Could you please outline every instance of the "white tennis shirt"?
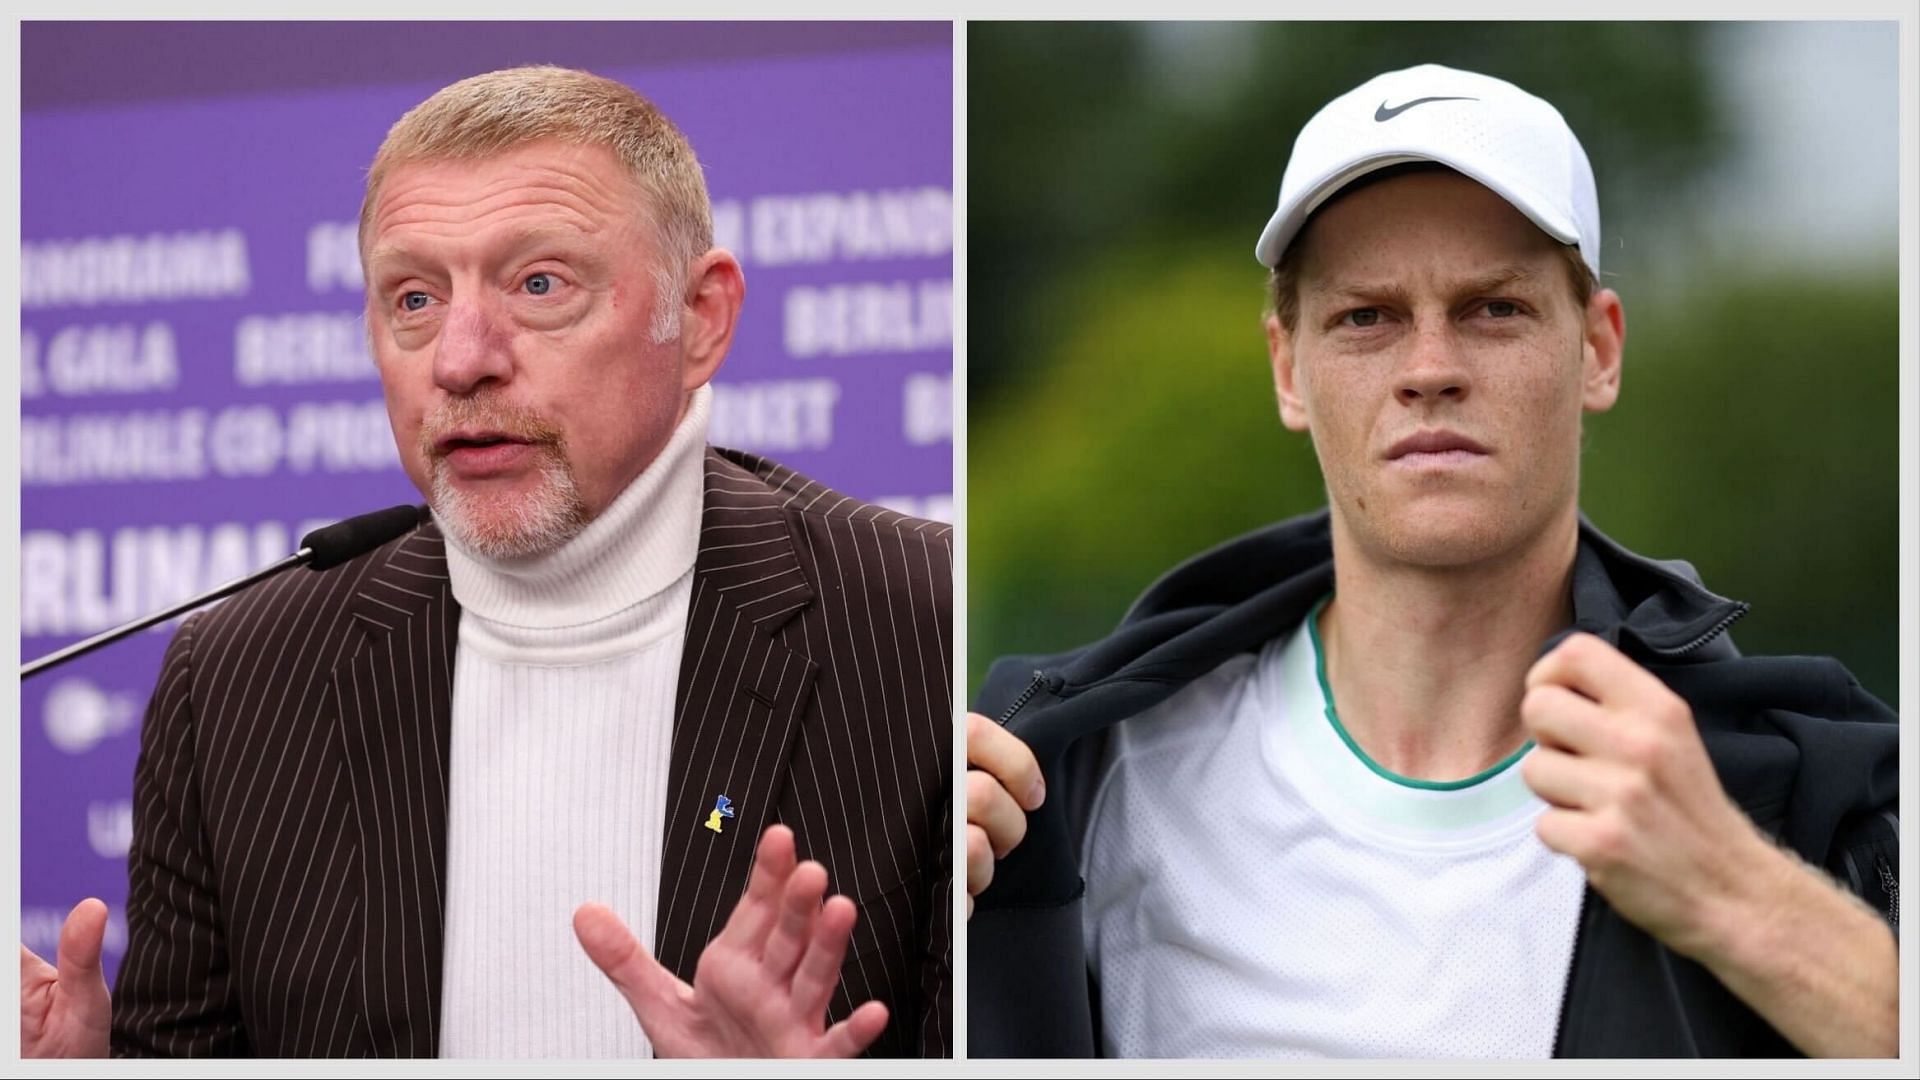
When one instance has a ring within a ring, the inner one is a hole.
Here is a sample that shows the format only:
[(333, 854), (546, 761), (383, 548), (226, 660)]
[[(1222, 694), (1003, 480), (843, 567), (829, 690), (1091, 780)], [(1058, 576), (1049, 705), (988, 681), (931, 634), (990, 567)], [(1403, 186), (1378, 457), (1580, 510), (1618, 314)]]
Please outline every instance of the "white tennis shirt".
[(1213, 671), (1148, 712), (1116, 725), (1101, 764), (1082, 852), (1087, 953), (1098, 984), (1104, 1054), (1128, 1057), (1548, 1057), (1552, 1052), (1585, 881), (1577, 861), (1547, 850), (1532, 830), (1545, 805), (1523, 784), (1516, 755), (1477, 776), (1442, 785), (1396, 777), (1367, 759), (1340, 725), (1325, 686), (1313, 624), (1318, 608), (1301, 628)]

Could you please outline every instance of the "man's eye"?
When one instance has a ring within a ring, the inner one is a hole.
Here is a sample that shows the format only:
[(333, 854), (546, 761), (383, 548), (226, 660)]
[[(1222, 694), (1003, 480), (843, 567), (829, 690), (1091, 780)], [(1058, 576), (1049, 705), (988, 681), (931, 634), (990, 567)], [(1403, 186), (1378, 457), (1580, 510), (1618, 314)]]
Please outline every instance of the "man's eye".
[(528, 277), (522, 285), (532, 295), (547, 295), (552, 289), (555, 283), (551, 274), (537, 273)]
[(1345, 318), (1349, 325), (1357, 327), (1370, 327), (1377, 324), (1381, 314), (1377, 309), (1365, 308), (1352, 310), (1346, 314)]
[(431, 297), (426, 293), (419, 291), (409, 291), (403, 295), (401, 303), (404, 310), (411, 312), (420, 311), (431, 302)]
[(1496, 318), (1506, 318), (1519, 314), (1519, 308), (1515, 302), (1502, 300), (1494, 300), (1486, 303), (1485, 308), (1487, 314)]

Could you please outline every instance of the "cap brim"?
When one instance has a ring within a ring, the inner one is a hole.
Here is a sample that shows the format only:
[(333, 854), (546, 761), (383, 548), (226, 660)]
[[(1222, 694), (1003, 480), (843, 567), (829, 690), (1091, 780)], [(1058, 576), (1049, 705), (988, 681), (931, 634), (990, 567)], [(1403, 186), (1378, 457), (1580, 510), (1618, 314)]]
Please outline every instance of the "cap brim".
[(1397, 150), (1374, 155), (1346, 164), (1305, 188), (1298, 197), (1278, 207), (1260, 236), (1255, 249), (1256, 259), (1269, 268), (1275, 267), (1308, 218), (1342, 190), (1365, 175), (1393, 165), (1426, 161), (1446, 166), (1499, 194), (1533, 223), (1561, 243), (1577, 244), (1580, 238), (1573, 222), (1554, 212), (1548, 201), (1535, 192), (1490, 178), (1489, 172), (1477, 163), (1459, 157), (1411, 150)]

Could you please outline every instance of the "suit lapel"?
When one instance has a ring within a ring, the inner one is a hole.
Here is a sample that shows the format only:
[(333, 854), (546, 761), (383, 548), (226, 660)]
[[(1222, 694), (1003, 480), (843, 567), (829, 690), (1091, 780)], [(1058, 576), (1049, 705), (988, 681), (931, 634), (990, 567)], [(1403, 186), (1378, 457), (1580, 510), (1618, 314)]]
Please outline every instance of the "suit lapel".
[[(681, 978), (690, 982), (701, 951), (723, 923), (746, 882), (760, 834), (773, 821), (800, 720), (804, 716), (819, 668), (776, 638), (779, 628), (814, 600), (814, 590), (801, 568), (784, 499), (760, 478), (709, 450), (699, 550), (677, 691), (655, 942), (655, 956)], [(722, 796), (732, 817), (713, 817)]]
[(367, 577), (349, 605), (366, 643), (333, 676), (360, 845), (362, 941), (341, 943), (358, 962), (363, 1024), (375, 1056), (431, 1057), (437, 1052), (441, 990), (452, 669), (459, 610), (451, 595), (441, 534), (430, 524), (404, 538)]

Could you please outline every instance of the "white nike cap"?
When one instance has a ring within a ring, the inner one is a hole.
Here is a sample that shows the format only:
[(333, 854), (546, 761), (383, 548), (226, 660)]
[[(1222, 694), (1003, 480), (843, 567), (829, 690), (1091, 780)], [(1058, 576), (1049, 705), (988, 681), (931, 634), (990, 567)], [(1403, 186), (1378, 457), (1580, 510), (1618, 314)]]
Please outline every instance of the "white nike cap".
[(1278, 206), (1256, 244), (1256, 259), (1270, 268), (1277, 264), (1310, 215), (1348, 184), (1370, 172), (1396, 164), (1429, 161), (1445, 165), (1495, 191), (1555, 240), (1577, 245), (1588, 267), (1599, 276), (1600, 229), (1596, 190), (1590, 160), (1555, 106), (1503, 80), (1430, 63), (1380, 75), (1328, 103), (1305, 124), (1297, 138), (1283, 177)]

